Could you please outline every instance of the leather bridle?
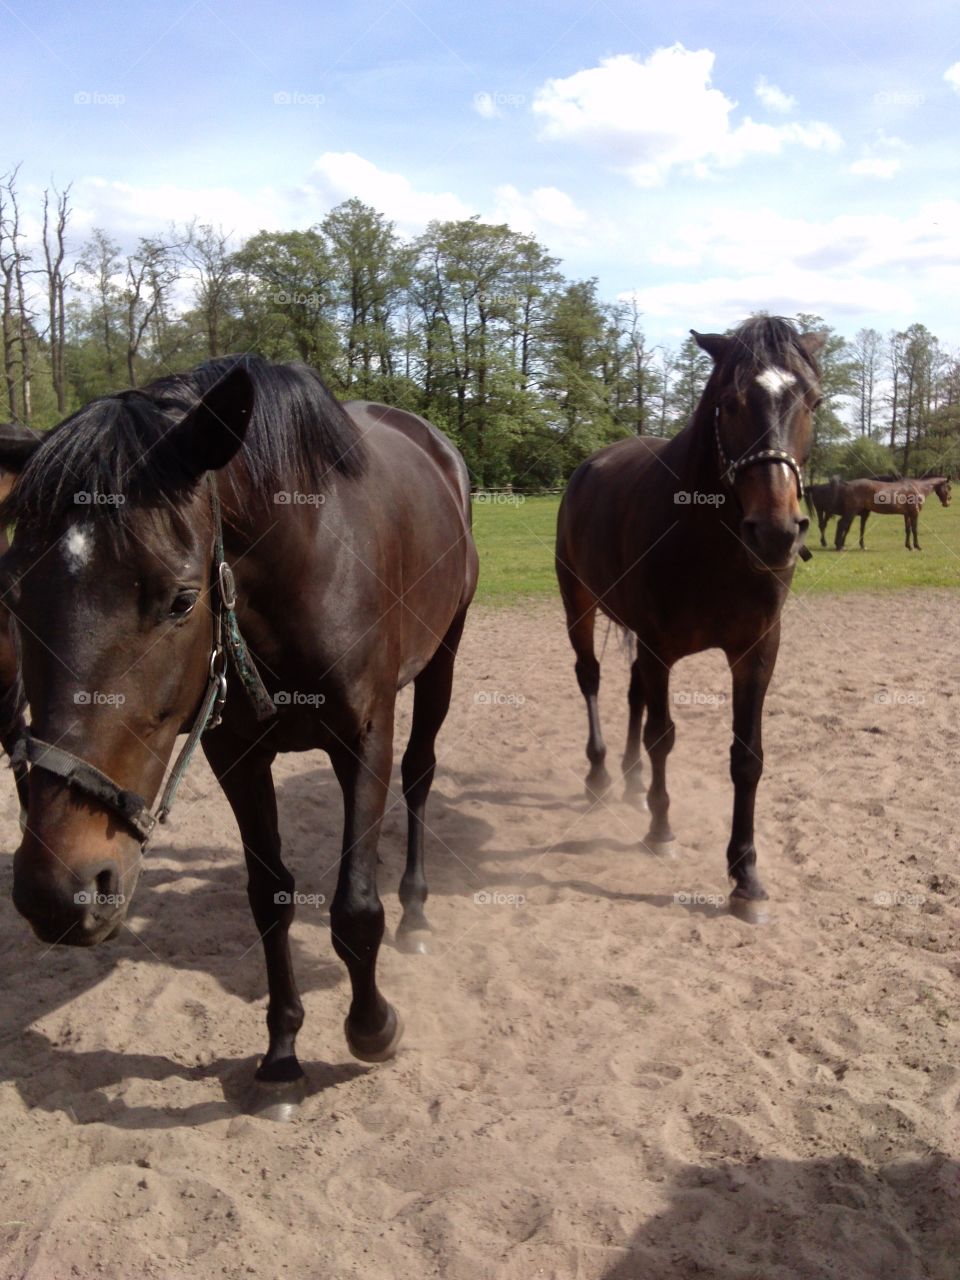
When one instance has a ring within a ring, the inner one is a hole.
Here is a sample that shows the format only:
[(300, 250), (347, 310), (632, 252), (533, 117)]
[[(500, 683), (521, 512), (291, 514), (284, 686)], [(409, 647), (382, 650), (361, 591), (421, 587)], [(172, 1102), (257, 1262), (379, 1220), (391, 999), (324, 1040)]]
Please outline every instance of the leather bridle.
[(12, 766), (27, 764), (63, 779), (67, 784), (107, 808), (135, 833), (142, 846), (149, 841), (158, 822), (166, 821), (181, 781), (204, 733), (219, 726), (228, 691), (227, 668), (231, 660), (260, 721), (276, 714), (276, 705), (266, 689), (239, 630), (235, 612), (236, 592), (234, 576), (224, 554), (222, 513), (214, 479), (210, 479), (210, 496), (214, 530), (214, 551), (211, 576), (213, 635), (207, 684), (186, 741), (167, 780), (155, 815), (141, 794), (121, 787), (105, 773), (72, 752), (33, 736), (27, 728), (9, 755)]
[(721, 441), (719, 425), (720, 411), (718, 406), (715, 411), (714, 421), (716, 445), (721, 467), (721, 478), (732, 487), (739, 472), (750, 466), (763, 463), (784, 464), (792, 471), (796, 480), (799, 500), (803, 500), (804, 488), (801, 467), (795, 457), (786, 451), (775, 449), (756, 450), (735, 460), (728, 459)]

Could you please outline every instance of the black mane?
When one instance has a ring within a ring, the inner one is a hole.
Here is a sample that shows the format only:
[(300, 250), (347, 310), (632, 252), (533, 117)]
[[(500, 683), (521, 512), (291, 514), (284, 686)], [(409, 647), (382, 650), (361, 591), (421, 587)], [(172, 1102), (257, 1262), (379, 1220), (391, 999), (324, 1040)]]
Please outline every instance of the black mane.
[(805, 349), (799, 341), (801, 335), (793, 323), (785, 318), (765, 315), (749, 318), (732, 333), (729, 347), (716, 372), (723, 381), (732, 379), (738, 391), (757, 369), (780, 367), (793, 372), (809, 371), (819, 379), (819, 369), (816, 361)]
[(0, 519), (40, 531), (53, 527), (67, 512), (80, 513), (92, 495), (113, 495), (111, 502), (98, 506), (122, 528), (132, 507), (176, 508), (193, 489), (197, 479), (168, 451), (156, 448), (170, 427), (184, 417), (223, 375), (243, 363), (255, 388), (255, 405), (244, 443), (228, 470), (235, 494), (247, 504), (270, 501), (277, 490), (321, 491), (331, 471), (350, 479), (365, 472), (365, 451), (360, 433), (315, 371), (302, 364), (275, 364), (256, 355), (213, 358), (188, 372), (166, 376), (142, 388), (95, 399), (50, 431), (28, 462), (0, 513)]

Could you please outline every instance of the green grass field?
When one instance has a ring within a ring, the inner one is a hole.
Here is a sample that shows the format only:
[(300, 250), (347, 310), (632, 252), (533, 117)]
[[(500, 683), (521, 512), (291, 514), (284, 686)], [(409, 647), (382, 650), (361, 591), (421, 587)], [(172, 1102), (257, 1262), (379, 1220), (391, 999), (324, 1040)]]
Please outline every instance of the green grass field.
[[(857, 544), (859, 521), (854, 522), (843, 554), (831, 549), (837, 522), (832, 521), (828, 530), (829, 550), (820, 549), (815, 520), (807, 541), (815, 556), (811, 562), (798, 564), (792, 589), (799, 593), (887, 590), (933, 586), (960, 588), (960, 501), (945, 509), (932, 497), (924, 507), (919, 526), (921, 552), (907, 552), (903, 547), (904, 529), (902, 517), (871, 515), (866, 530), (867, 551), (861, 552)], [(474, 528), (481, 561), (478, 602), (502, 605), (525, 598), (543, 598), (557, 595), (552, 556), (559, 497), (539, 497), (522, 501), (474, 503)]]

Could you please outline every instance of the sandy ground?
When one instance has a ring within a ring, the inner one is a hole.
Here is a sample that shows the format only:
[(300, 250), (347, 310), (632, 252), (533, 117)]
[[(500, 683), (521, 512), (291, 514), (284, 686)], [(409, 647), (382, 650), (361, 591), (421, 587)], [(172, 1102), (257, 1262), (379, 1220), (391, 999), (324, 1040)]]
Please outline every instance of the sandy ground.
[[(127, 931), (98, 951), (44, 950), (12, 910), (9, 855), (0, 864), (2, 1020), (0, 1275), (38, 1280), (68, 1277), (280, 1277), (615, 1280), (960, 1277), (960, 874), (957, 791), (960, 597), (929, 593), (792, 602), (765, 722), (767, 761), (757, 820), (762, 873), (774, 904), (771, 925), (753, 928), (726, 912), (728, 682), (719, 654), (703, 655), (676, 668), (678, 742), (669, 772), (680, 855), (671, 862), (638, 851), (645, 820), (618, 797), (590, 808), (583, 797), (585, 719), (557, 606), (473, 613), (465, 641), (428, 819), (433, 955), (381, 951), (381, 986), (406, 1016), (406, 1042), (394, 1063), (369, 1069), (349, 1058), (341, 1033), (348, 992), (322, 907), (302, 907), (293, 937), (307, 1019), (299, 1044), (311, 1091), (292, 1125), (242, 1115), (234, 1104), (264, 1046), (265, 982), (230, 811), (202, 762), (194, 768), (170, 830), (152, 848)], [(329, 894), (340, 825), (338, 792), (324, 757), (287, 756), (277, 769), (286, 852), (303, 894)], [(601, 695), (611, 760), (619, 760), (625, 724), (626, 659), (610, 638)], [(396, 925), (404, 821), (398, 795), (384, 828), (382, 885), (389, 925)], [(0, 801), (0, 848), (17, 844), (12, 786)]]

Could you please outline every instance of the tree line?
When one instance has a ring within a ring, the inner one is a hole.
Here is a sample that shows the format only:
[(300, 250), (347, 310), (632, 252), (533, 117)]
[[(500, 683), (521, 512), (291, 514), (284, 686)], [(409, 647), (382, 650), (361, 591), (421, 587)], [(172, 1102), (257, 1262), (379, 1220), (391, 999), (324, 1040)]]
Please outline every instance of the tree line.
[[(636, 304), (602, 300), (595, 279), (571, 280), (536, 238), (474, 219), (432, 222), (420, 236), (406, 241), (383, 214), (355, 199), (344, 201), (308, 230), (259, 232), (238, 244), (227, 231), (194, 220), (142, 238), (126, 251), (102, 228), (74, 247), (69, 187), (42, 191), (38, 237), (27, 237), (15, 170), (0, 180), (0, 270), (3, 370), (8, 417), (44, 429), (93, 398), (230, 351), (254, 351), (274, 360), (300, 359), (316, 367), (339, 397), (379, 400), (420, 412), (446, 431), (463, 451), (476, 486), (532, 488), (559, 486), (581, 460), (606, 442), (632, 434), (672, 435), (688, 421), (710, 372), (710, 361), (690, 337), (674, 348), (648, 341)], [(794, 317), (801, 331), (826, 330), (827, 342), (822, 357), (824, 401), (817, 416), (811, 474), (954, 471), (960, 466), (960, 362), (921, 323), (887, 336), (864, 328), (849, 342), (816, 315)]]

